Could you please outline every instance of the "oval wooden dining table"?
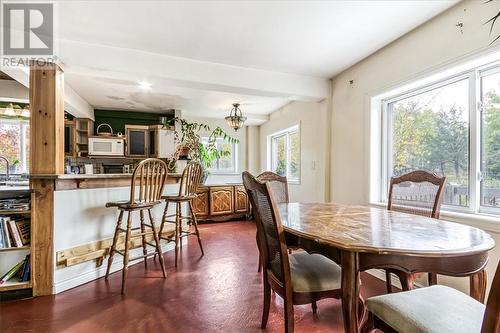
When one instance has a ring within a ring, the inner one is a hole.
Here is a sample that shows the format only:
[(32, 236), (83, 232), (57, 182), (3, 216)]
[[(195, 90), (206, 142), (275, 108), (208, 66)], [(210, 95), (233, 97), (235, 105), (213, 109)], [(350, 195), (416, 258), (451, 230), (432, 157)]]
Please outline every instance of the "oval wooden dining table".
[(342, 266), (342, 304), (345, 332), (352, 333), (360, 331), (359, 307), (358, 298), (360, 290), (359, 272), (372, 269), (394, 268), (408, 273), (427, 272), (459, 277), (470, 276), (471, 296), (483, 302), (486, 286), (486, 275), (484, 270), (488, 259), (488, 251), (494, 247), (495, 243), (491, 236), (480, 229), (460, 224), (373, 207), (344, 205), (332, 203), (290, 203), (278, 205), (279, 212), (289, 245), (298, 246), (311, 253), (322, 253)]

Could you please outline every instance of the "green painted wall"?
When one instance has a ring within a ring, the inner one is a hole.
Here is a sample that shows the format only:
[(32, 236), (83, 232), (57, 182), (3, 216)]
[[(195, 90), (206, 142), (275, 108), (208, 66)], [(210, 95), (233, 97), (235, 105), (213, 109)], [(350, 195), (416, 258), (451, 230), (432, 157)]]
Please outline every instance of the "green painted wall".
[[(172, 114), (168, 113), (163, 114), (155, 113), (139, 112), (115, 110), (98, 110), (94, 110), (94, 115), (95, 119), (94, 126), (95, 132), (100, 124), (105, 123), (109, 124), (113, 129), (113, 133), (121, 132), (121, 133), (125, 134), (125, 124), (134, 125), (150, 125), (159, 124), (159, 120), (160, 116), (166, 116), (170, 119), (174, 117)], [(103, 131), (108, 131), (107, 127), (103, 127)]]

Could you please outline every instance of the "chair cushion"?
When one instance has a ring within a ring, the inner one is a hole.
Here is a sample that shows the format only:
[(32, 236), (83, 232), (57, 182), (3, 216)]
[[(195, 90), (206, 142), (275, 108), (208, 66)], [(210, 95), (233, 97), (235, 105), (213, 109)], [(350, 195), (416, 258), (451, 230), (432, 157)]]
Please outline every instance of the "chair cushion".
[(309, 254), (304, 251), (298, 251), (289, 255), (290, 269), (292, 283), (294, 292), (315, 292), (333, 290), (341, 288), (341, 267), (331, 260), (319, 254)]
[(476, 333), (480, 332), (485, 309), (484, 305), (465, 294), (452, 288), (436, 285), (429, 287), (416, 289), (411, 291), (396, 293), (373, 297), (366, 300), (368, 310), (400, 333), (455, 333), (459, 332)]

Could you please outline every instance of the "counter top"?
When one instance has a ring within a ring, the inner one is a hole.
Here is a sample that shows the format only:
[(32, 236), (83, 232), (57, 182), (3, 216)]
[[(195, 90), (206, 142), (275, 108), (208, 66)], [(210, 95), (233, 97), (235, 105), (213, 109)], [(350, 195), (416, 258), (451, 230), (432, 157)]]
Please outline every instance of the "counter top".
[[(90, 189), (95, 188), (129, 187), (131, 183), (132, 174), (31, 174), (30, 179), (34, 182), (53, 182), (56, 190)], [(182, 174), (176, 173), (169, 173), (165, 184), (174, 184), (179, 182)]]

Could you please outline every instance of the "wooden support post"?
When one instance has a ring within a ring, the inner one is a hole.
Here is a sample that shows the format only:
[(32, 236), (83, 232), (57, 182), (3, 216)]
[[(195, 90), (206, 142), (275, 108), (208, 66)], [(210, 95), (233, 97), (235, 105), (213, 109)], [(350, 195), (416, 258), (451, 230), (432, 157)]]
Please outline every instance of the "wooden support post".
[(49, 295), (53, 293), (54, 247), (53, 241), (54, 225), (54, 180), (37, 179), (36, 174), (59, 174), (64, 173), (64, 79), (62, 70), (55, 64), (47, 64), (32, 64), (30, 68), (30, 108), (31, 112), (30, 123), (30, 174), (35, 175), (31, 182), (31, 187), (34, 191), (32, 206), (32, 243), (31, 247), (32, 255), (32, 279), (34, 295)]

